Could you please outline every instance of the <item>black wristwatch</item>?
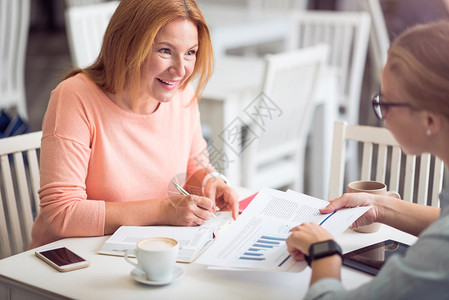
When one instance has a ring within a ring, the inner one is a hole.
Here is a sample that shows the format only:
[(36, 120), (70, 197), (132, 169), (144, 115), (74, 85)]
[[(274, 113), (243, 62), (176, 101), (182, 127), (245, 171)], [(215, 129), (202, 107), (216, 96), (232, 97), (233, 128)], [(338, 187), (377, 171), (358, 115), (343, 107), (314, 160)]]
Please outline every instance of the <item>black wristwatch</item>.
[(328, 240), (326, 241), (318, 242), (311, 245), (309, 249), (309, 255), (305, 255), (305, 258), (309, 266), (311, 266), (311, 262), (314, 260), (330, 256), (336, 254), (340, 255), (343, 259), (342, 251), (339, 245), (333, 240)]

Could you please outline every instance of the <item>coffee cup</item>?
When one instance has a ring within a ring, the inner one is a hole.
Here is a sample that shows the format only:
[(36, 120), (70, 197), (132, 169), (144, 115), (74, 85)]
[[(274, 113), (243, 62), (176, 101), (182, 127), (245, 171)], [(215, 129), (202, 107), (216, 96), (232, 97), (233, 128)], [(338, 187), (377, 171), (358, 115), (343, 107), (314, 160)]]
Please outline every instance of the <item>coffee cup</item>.
[[(146, 274), (146, 278), (150, 281), (161, 282), (170, 281), (173, 277), (173, 272), (178, 254), (179, 247), (179, 243), (175, 240), (171, 238), (161, 237), (156, 237), (152, 238), (147, 238), (138, 242), (135, 250), (128, 250), (125, 254), (125, 260), (132, 265), (139, 269)], [(136, 263), (128, 257), (132, 255), (136, 257), (138, 263)]]
[[(368, 193), (381, 195), (385, 195), (393, 197), (400, 199), (400, 195), (394, 191), (387, 191), (387, 187), (384, 183), (373, 181), (355, 181), (348, 184), (348, 192), (351, 193), (363, 192)], [(380, 223), (373, 223), (368, 225), (356, 227), (352, 230), (363, 233), (370, 233), (378, 231), (380, 228)]]
[(386, 252), (394, 251), (399, 247), (399, 243), (395, 242), (391, 245), (386, 245), (384, 241), (383, 246), (377, 247), (373, 249), (354, 256), (353, 257), (354, 260), (367, 264), (367, 265), (379, 268), (385, 263)]

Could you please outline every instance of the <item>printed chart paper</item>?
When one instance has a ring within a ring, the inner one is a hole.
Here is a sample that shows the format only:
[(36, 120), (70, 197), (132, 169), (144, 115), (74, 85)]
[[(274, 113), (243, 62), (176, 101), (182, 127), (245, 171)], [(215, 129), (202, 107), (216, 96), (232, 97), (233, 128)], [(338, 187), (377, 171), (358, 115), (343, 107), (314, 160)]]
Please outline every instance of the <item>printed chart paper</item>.
[(239, 217), (195, 262), (218, 267), (286, 271), (301, 271), (304, 267), (304, 262), (298, 262), (291, 258), (287, 250), (285, 241), (289, 235), (290, 229), (304, 222), (314, 222), (323, 226), (334, 236), (339, 235), (371, 207), (359, 207), (340, 210), (331, 214), (321, 214), (318, 209), (326, 206), (329, 202), (291, 191), (285, 192), (271, 189), (262, 189)]

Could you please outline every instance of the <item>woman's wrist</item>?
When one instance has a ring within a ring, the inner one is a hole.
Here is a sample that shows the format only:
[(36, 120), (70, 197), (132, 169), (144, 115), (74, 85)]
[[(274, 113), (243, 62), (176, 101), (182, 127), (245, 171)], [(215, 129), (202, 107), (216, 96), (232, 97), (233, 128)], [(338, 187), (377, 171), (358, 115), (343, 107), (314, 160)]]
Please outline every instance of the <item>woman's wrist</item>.
[(376, 210), (376, 219), (375, 221), (379, 223), (388, 224), (390, 219), (395, 217), (395, 211), (393, 208), (392, 210), (394, 201), (402, 201), (404, 200), (400, 200), (393, 197), (383, 195), (381, 196), (377, 196), (374, 203), (374, 207)]
[(206, 186), (208, 181), (213, 178), (217, 179), (221, 179), (224, 183), (229, 185), (229, 180), (222, 174), (218, 172), (214, 171), (207, 173), (206, 175), (203, 179), (202, 184), (202, 190), (204, 195), (204, 190)]
[(311, 277), (310, 284), (311, 285), (317, 281), (326, 278), (334, 278), (341, 281), (341, 273), (342, 259), (340, 255), (336, 254), (331, 256), (326, 257), (316, 260), (311, 263), (312, 273)]

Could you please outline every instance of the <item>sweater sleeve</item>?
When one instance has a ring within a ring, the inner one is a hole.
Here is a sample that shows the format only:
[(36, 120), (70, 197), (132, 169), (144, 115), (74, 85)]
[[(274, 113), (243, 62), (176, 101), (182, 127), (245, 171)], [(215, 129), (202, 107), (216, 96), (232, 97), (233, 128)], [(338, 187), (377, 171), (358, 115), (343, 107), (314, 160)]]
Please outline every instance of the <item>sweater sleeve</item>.
[(87, 110), (78, 99), (82, 97), (93, 97), (79, 86), (82, 82), (78, 80), (70, 80), (71, 84), (63, 83), (53, 91), (50, 100), (43, 122), (43, 133), (40, 157), (41, 162), (40, 171), (41, 187), (39, 191), (41, 211), (36, 223), (41, 223), (33, 231), (33, 240), (40, 241), (39, 244), (65, 237), (80, 236), (98, 236), (104, 234), (105, 211), (105, 202), (87, 198), (86, 187), (86, 179), (91, 150), (90, 145), (95, 128), (89, 121), (89, 116)]

